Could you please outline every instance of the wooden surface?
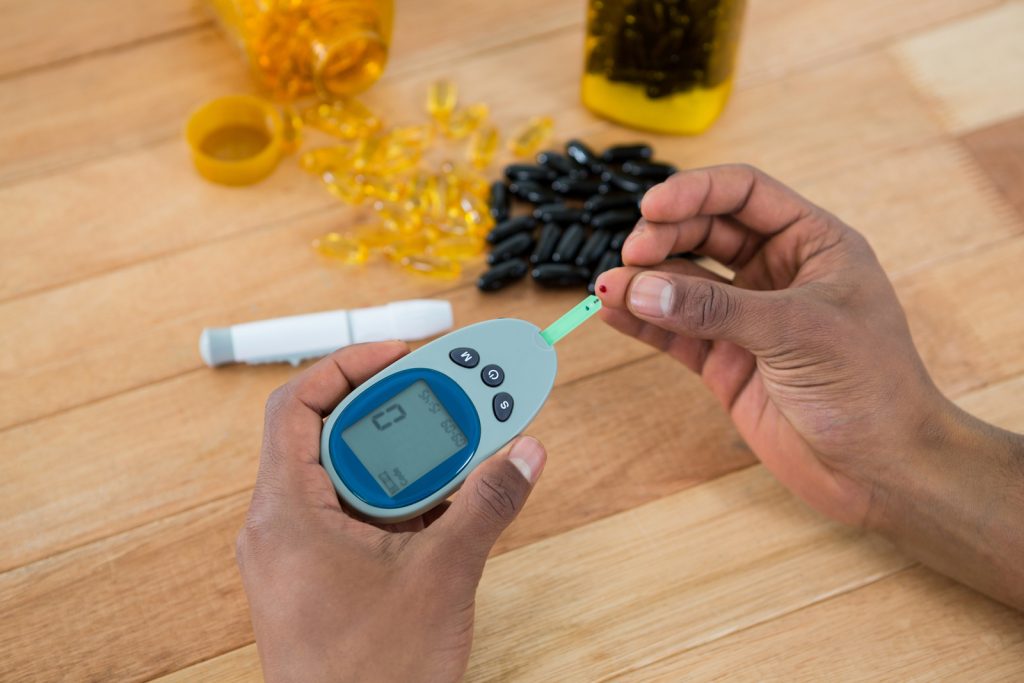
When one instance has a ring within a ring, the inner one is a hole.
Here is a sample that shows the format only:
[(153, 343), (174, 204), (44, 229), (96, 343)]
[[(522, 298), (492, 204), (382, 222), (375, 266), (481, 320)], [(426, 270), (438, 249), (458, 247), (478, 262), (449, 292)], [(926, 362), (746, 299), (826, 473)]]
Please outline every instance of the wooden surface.
[[(195, 348), (201, 327), (412, 296), (451, 298), (459, 325), (506, 314), (546, 323), (578, 297), (519, 285), (492, 297), (475, 292), (470, 274), (454, 283), (421, 280), (384, 268), (347, 271), (318, 262), (307, 247), (311, 237), (354, 219), (290, 160), (256, 189), (226, 189), (205, 184), (192, 171), (179, 133), (187, 111), (206, 98), (251, 87), (238, 57), (191, 0), (0, 3), (0, 331), (0, 680), (254, 680), (260, 672), (232, 548), (254, 476), (265, 395), (295, 372), (287, 367), (203, 368)], [(764, 472), (700, 384), (672, 361), (591, 323), (561, 349), (558, 386), (531, 431), (547, 444), (552, 459), (530, 503), (498, 546), (483, 579), (469, 680), (936, 680), (1010, 680), (1024, 677), (1024, 618), (913, 563), (878, 538), (841, 528), (805, 508)], [(1024, 52), (1024, 4), (1019, 0), (751, 0), (735, 95), (721, 122), (701, 138), (652, 138), (660, 154), (686, 167), (737, 160), (758, 164), (845, 218), (869, 237), (895, 283), (925, 360), (943, 390), (983, 418), (1024, 432)], [(399, 1), (394, 55), (387, 74), (365, 99), (396, 122), (418, 117), (426, 84), (440, 75), (457, 79), (467, 99), (486, 101), (506, 129), (531, 114), (553, 114), (559, 139), (577, 134), (598, 146), (639, 136), (592, 117), (577, 102), (584, 2), (480, 3)]]

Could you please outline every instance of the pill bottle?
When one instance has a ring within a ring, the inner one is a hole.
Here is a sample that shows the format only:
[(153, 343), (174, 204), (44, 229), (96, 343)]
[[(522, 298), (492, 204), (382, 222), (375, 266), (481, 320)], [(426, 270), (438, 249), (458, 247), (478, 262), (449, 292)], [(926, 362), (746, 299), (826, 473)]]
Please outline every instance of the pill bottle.
[(586, 107), (601, 116), (632, 127), (666, 133), (693, 134), (705, 131), (722, 112), (732, 87), (734, 62), (746, 0), (589, 0), (581, 96)]
[(275, 98), (288, 101), (311, 93), (328, 100), (354, 95), (366, 89), (380, 77), (386, 64), (393, 23), (393, 0), (206, 0), (226, 34), (244, 53), (257, 80)]

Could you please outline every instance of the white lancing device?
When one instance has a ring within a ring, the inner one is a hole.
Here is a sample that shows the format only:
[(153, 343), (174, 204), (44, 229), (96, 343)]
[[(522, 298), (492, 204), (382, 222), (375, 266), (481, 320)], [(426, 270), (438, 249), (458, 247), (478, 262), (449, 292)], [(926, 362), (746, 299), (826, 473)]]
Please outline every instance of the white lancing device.
[(204, 329), (199, 340), (200, 354), (207, 365), (214, 367), (230, 363), (259, 364), (277, 362), (288, 362), (295, 366), (304, 360), (323, 356), (343, 347), (359, 343), (393, 340), (413, 341), (428, 338), (449, 330), (453, 324), (452, 304), (443, 300), (406, 300), (380, 306), (348, 310), (337, 310), (249, 322), (228, 327)]

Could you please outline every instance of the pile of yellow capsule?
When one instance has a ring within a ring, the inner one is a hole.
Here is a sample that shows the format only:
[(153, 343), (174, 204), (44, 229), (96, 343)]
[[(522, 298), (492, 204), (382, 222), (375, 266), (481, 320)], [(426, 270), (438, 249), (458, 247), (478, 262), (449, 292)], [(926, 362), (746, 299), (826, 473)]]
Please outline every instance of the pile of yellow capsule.
[[(301, 167), (320, 178), (330, 192), (347, 204), (369, 206), (376, 218), (344, 233), (331, 232), (315, 240), (312, 247), (322, 255), (349, 265), (361, 264), (377, 254), (408, 271), (443, 278), (457, 277), (466, 261), (478, 257), (485, 247), (485, 236), (494, 224), (488, 206), (489, 183), (485, 172), (501, 146), (499, 130), (489, 121), (489, 107), (481, 102), (459, 109), (456, 84), (443, 80), (430, 85), (427, 98), (428, 122), (385, 129), (381, 119), (355, 98), (315, 105), (291, 122), (290, 129), (305, 124), (341, 139), (341, 144), (307, 151), (300, 158)], [(534, 155), (551, 135), (553, 123), (549, 117), (536, 117), (527, 122), (509, 141), (508, 148), (517, 157)], [(458, 158), (452, 159), (452, 148), (457, 146)]]

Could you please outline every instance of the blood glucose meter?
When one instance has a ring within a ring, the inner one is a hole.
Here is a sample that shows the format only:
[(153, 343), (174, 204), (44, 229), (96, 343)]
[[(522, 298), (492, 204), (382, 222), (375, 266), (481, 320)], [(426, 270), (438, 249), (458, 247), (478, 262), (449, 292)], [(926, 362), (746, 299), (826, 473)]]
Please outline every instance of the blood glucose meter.
[(367, 518), (384, 522), (397, 522), (416, 517), (443, 501), (458, 488), (472, 470), (523, 431), (544, 404), (553, 386), (558, 362), (553, 344), (600, 308), (600, 300), (590, 296), (545, 330), (520, 319), (496, 319), (474, 324), (445, 335), (396, 361), (351, 392), (326, 418), (321, 437), (321, 461), (341, 499)]

